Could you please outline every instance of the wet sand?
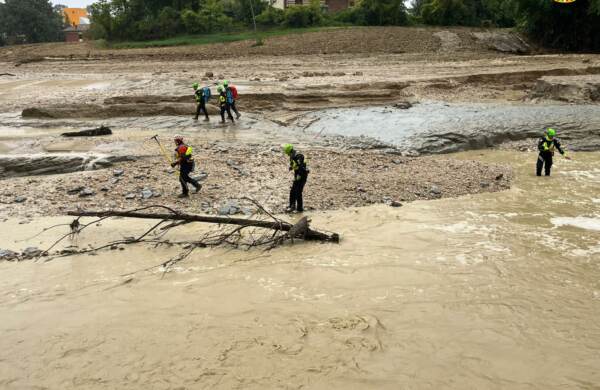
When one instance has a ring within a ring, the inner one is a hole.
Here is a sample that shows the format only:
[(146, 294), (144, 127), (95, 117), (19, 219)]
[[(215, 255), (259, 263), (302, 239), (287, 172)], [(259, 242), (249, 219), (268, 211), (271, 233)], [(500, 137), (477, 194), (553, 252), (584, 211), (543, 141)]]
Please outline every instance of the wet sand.
[[(198, 250), (171, 272), (137, 272), (134, 277), (121, 275), (157, 264), (175, 253), (171, 250), (143, 246), (39, 263), (0, 263), (0, 328), (5, 336), (0, 339), (0, 386), (7, 389), (35, 388), (70, 389), (155, 388), (159, 389), (370, 388), (468, 389), (497, 388), (542, 389), (595, 388), (600, 381), (600, 321), (600, 237), (594, 227), (600, 223), (600, 160), (597, 153), (576, 153), (574, 162), (559, 160), (551, 178), (535, 178), (531, 171), (536, 154), (507, 151), (463, 153), (456, 158), (511, 162), (517, 178), (509, 191), (449, 199), (413, 202), (399, 209), (383, 206), (312, 213), (313, 226), (341, 232), (342, 244), (299, 244), (269, 251)], [(60, 232), (49, 232), (27, 242), (14, 242), (64, 218), (43, 218), (25, 226), (12, 219), (2, 223), (3, 245), (16, 249), (51, 242)], [(144, 229), (143, 223), (121, 220), (114, 220), (80, 236), (79, 246)], [(179, 228), (177, 238), (192, 237), (198, 229), (192, 226)]]

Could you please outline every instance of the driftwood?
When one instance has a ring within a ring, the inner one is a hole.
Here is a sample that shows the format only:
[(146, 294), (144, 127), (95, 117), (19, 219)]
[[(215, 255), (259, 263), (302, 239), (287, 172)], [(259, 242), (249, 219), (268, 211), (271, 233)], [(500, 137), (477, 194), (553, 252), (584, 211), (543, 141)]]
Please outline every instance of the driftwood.
[(93, 129), (74, 132), (69, 132), (63, 133), (60, 135), (67, 137), (76, 137), (97, 136), (112, 135), (112, 132), (110, 128), (103, 126), (101, 126), (101, 127)]
[[(251, 198), (242, 198), (253, 203), (258, 210), (251, 218), (237, 218), (210, 216), (182, 213), (163, 205), (153, 205), (126, 211), (113, 210), (103, 211), (91, 211), (81, 210), (71, 211), (66, 214), (78, 217), (69, 224), (58, 224), (43, 230), (69, 226), (69, 231), (65, 233), (48, 248), (40, 253), (37, 257), (45, 257), (45, 261), (81, 254), (91, 254), (104, 249), (116, 249), (124, 245), (131, 245), (145, 243), (157, 246), (181, 246), (181, 250), (177, 255), (158, 264), (128, 274), (161, 268), (165, 274), (176, 264), (185, 259), (197, 248), (228, 246), (233, 248), (246, 249), (261, 247), (268, 251), (289, 241), (293, 244), (295, 239), (338, 243), (340, 239), (338, 234), (314, 230), (310, 228), (310, 220), (305, 216), (294, 224), (282, 220), (276, 217)], [(129, 237), (104, 243), (96, 247), (80, 248), (75, 244), (58, 251), (52, 251), (58, 244), (67, 240), (75, 243), (80, 232), (112, 217), (120, 217), (159, 220), (138, 237)], [(214, 228), (200, 234), (192, 240), (176, 241), (164, 238), (165, 233), (176, 227), (197, 222), (215, 224)], [(81, 223), (81, 217), (96, 217), (91, 222)], [(161, 212), (148, 212), (148, 210), (158, 210)]]
[(274, 230), (275, 231), (288, 232), (287, 237), (292, 238), (300, 238), (306, 240), (334, 242), (339, 242), (339, 235), (335, 233), (330, 234), (317, 231), (310, 229), (308, 220), (305, 216), (297, 224), (293, 224), (279, 220), (273, 221), (268, 221), (239, 218), (222, 217), (177, 213), (148, 213), (132, 211), (69, 211), (67, 214), (71, 216), (84, 217), (96, 217), (100, 218), (115, 217), (122, 217), (144, 219), (151, 219), (167, 221), (203, 222), (224, 225), (236, 225), (244, 227), (254, 227)]

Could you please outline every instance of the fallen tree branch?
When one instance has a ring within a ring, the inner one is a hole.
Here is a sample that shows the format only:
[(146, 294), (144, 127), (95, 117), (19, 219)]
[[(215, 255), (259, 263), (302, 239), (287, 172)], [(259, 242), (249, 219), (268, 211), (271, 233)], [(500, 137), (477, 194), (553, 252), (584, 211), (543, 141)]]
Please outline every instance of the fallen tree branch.
[(106, 218), (109, 217), (119, 217), (143, 219), (151, 219), (210, 223), (224, 225), (233, 225), (253, 227), (268, 229), (286, 232), (291, 232), (295, 235), (289, 238), (300, 238), (307, 240), (332, 242), (339, 243), (339, 235), (335, 233), (330, 234), (310, 229), (306, 220), (306, 228), (299, 231), (291, 230), (295, 225), (287, 222), (279, 221), (265, 221), (240, 218), (221, 217), (179, 213), (175, 214), (155, 213), (147, 213), (135, 211), (120, 211), (116, 210), (100, 211), (91, 211), (79, 210), (66, 212), (69, 216)]

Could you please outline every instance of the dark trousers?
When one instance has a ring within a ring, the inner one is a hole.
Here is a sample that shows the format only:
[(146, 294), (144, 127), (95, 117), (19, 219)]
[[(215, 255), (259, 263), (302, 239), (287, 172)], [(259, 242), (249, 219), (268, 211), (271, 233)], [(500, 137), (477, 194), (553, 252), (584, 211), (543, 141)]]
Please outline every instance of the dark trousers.
[(197, 105), (196, 115), (195, 117), (197, 120), (201, 112), (204, 112), (206, 119), (209, 119), (208, 113), (206, 108), (206, 104), (204, 100), (202, 99)]
[(199, 188), (199, 183), (195, 180), (190, 177), (189, 174), (190, 174), (192, 170), (192, 166), (190, 165), (182, 165), (180, 168), (180, 174), (179, 178), (182, 189), (182, 193), (184, 194), (188, 194), (189, 192), (187, 184), (188, 183), (192, 184), (195, 188)]
[(239, 118), (240, 116), (240, 114), (236, 107), (235, 102), (235, 101), (231, 103), (230, 106), (233, 111), (234, 112), (235, 112), (237, 117)]
[(536, 167), (536, 174), (537, 176), (541, 176), (542, 170), (542, 168), (545, 168), (545, 176), (550, 176), (552, 164), (553, 164), (553, 156), (552, 152), (543, 152), (539, 153), (537, 162)]
[(291, 189), (289, 199), (289, 207), (298, 211), (303, 211), (303, 190), (307, 180), (307, 177), (305, 177), (300, 180), (294, 180)]
[(226, 105), (222, 105), (220, 109), (221, 109), (220, 113), (221, 115), (222, 121), (225, 122), (225, 112), (227, 112), (229, 120), (230, 119), (233, 123), (234, 121), (234, 119), (231, 113), (230, 105), (228, 104), (224, 104)]

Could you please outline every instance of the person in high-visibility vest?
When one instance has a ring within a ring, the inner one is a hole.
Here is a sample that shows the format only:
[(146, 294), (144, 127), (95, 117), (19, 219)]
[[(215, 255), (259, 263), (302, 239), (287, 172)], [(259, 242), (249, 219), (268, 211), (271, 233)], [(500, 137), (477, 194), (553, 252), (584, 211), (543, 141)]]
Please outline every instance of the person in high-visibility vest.
[(192, 147), (185, 144), (182, 136), (175, 136), (174, 141), (176, 146), (175, 151), (176, 157), (175, 161), (170, 165), (173, 167), (179, 165), (180, 174), (179, 179), (182, 189), (182, 193), (177, 197), (181, 198), (185, 198), (189, 197), (189, 191), (187, 183), (193, 184), (196, 193), (199, 192), (202, 186), (197, 181), (190, 177), (190, 173), (194, 170), (194, 160), (192, 154)]
[(234, 85), (230, 85), (228, 80), (224, 80), (223, 83), (223, 87), (225, 91), (226, 95), (227, 102), (231, 109), (236, 115), (236, 117), (238, 120), (241, 116), (241, 115), (237, 109), (236, 106), (237, 93), (237, 89)]
[(561, 155), (570, 160), (570, 157), (566, 155), (566, 153), (557, 137), (555, 129), (548, 128), (545, 133), (540, 139), (538, 143), (538, 147), (539, 153), (536, 165), (536, 175), (541, 177), (542, 169), (543, 167), (545, 171), (545, 176), (550, 176), (551, 170), (553, 163), (553, 158), (555, 150), (558, 150)]
[(209, 121), (208, 113), (206, 108), (206, 104), (211, 96), (211, 92), (209, 87), (199, 88), (199, 83), (194, 83), (193, 86), (195, 99), (197, 104), (196, 114), (194, 119), (197, 120), (201, 112), (204, 112), (205, 117), (204, 121)]
[(218, 99), (222, 121), (222, 123), (225, 123), (225, 112), (227, 112), (229, 119), (233, 122), (235, 122), (233, 117), (231, 113), (231, 110), (230, 105), (227, 99), (227, 95), (225, 90), (223, 86), (219, 86), (218, 85), (217, 90), (219, 94)]
[(284, 144), (283, 149), (284, 153), (289, 157), (290, 163), (289, 170), (293, 172), (294, 178), (290, 191), (289, 202), (289, 206), (286, 210), (286, 212), (304, 212), (303, 203), (303, 190), (307, 181), (309, 171), (306, 160), (304, 155), (296, 151), (292, 144)]

